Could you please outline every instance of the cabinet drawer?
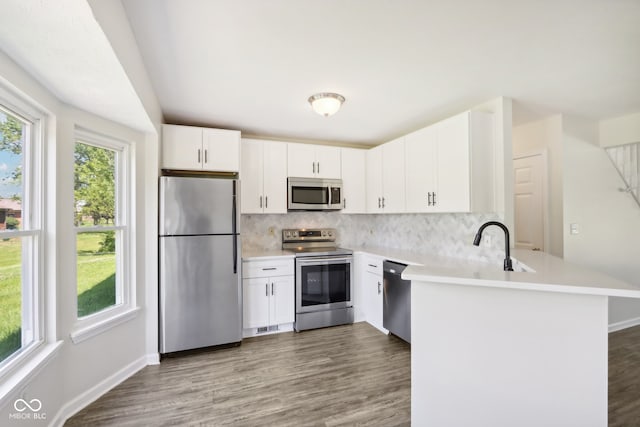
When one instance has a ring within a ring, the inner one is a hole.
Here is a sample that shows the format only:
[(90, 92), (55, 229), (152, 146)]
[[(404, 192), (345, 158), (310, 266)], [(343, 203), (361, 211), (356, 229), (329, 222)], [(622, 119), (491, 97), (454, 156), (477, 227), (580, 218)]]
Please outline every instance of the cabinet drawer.
[(247, 261), (243, 262), (243, 278), (249, 278), (268, 277), (281, 276), (294, 275), (294, 260), (291, 258), (283, 258), (282, 260), (276, 259), (271, 259), (263, 261)]
[(364, 257), (364, 261), (365, 271), (381, 276), (383, 275), (383, 259), (376, 257), (372, 257), (366, 256), (368, 257)]

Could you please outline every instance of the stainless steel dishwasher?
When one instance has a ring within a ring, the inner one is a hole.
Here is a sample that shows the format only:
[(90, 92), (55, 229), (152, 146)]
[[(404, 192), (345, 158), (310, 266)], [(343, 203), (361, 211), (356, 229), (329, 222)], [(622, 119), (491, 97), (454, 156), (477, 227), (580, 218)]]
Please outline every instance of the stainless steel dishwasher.
[(383, 306), (383, 327), (393, 334), (409, 343), (411, 342), (411, 281), (401, 279), (401, 274), (407, 265), (388, 261), (383, 261), (384, 281)]

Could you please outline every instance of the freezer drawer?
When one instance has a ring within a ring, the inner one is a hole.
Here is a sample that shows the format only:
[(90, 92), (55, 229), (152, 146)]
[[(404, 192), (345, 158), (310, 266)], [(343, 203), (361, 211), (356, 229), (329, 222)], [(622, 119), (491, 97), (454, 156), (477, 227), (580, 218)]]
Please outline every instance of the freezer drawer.
[(241, 309), (241, 298), (242, 288), (239, 274), (234, 274), (233, 243), (233, 236), (178, 236), (160, 238), (160, 353), (166, 353), (241, 341), (242, 314)]

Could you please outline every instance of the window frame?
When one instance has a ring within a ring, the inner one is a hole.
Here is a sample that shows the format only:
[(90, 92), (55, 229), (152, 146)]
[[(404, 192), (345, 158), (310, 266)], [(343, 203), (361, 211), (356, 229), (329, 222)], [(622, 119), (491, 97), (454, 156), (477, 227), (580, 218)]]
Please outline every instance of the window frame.
[[(136, 316), (139, 310), (136, 306), (136, 291), (134, 270), (135, 262), (135, 245), (132, 233), (134, 195), (133, 146), (130, 142), (125, 141), (84, 128), (76, 126), (73, 144), (81, 143), (115, 151), (115, 207), (114, 224), (85, 227), (74, 226), (75, 244), (80, 233), (114, 231), (120, 236), (116, 240), (116, 300), (115, 304), (85, 316), (78, 317), (77, 308), (77, 273), (74, 277), (76, 293), (75, 304), (75, 311), (76, 321), (70, 335), (72, 341), (76, 344), (101, 333)], [(75, 267), (77, 270), (77, 248), (73, 247), (76, 255)]]
[[(47, 121), (47, 114), (31, 101), (11, 91), (0, 83), (0, 107), (2, 111), (28, 124), (23, 151), (23, 170), (21, 226), (19, 230), (0, 230), (1, 238), (21, 238), (21, 327), (23, 331), (21, 338), (21, 347), (0, 363), (0, 384), (20, 371), (41, 353), (46, 344), (51, 343), (51, 338), (48, 334), (48, 314), (46, 310), (47, 285), (44, 270), (44, 195), (45, 183), (44, 156)], [(24, 332), (25, 313), (28, 309), (29, 338), (25, 344)], [(31, 285), (25, 291), (25, 281)], [(28, 299), (23, 296), (28, 293)]]

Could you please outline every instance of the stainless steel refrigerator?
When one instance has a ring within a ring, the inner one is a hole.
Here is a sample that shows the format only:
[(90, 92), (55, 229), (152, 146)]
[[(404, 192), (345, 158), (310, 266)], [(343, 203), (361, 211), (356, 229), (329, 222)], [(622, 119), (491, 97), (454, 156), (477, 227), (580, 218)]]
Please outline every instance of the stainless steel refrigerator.
[(239, 258), (240, 248), (238, 197), (238, 180), (201, 177), (166, 177), (160, 177), (159, 218), (159, 243), (160, 281), (159, 285), (160, 323), (160, 353), (168, 353), (241, 341), (242, 327), (242, 291)]

